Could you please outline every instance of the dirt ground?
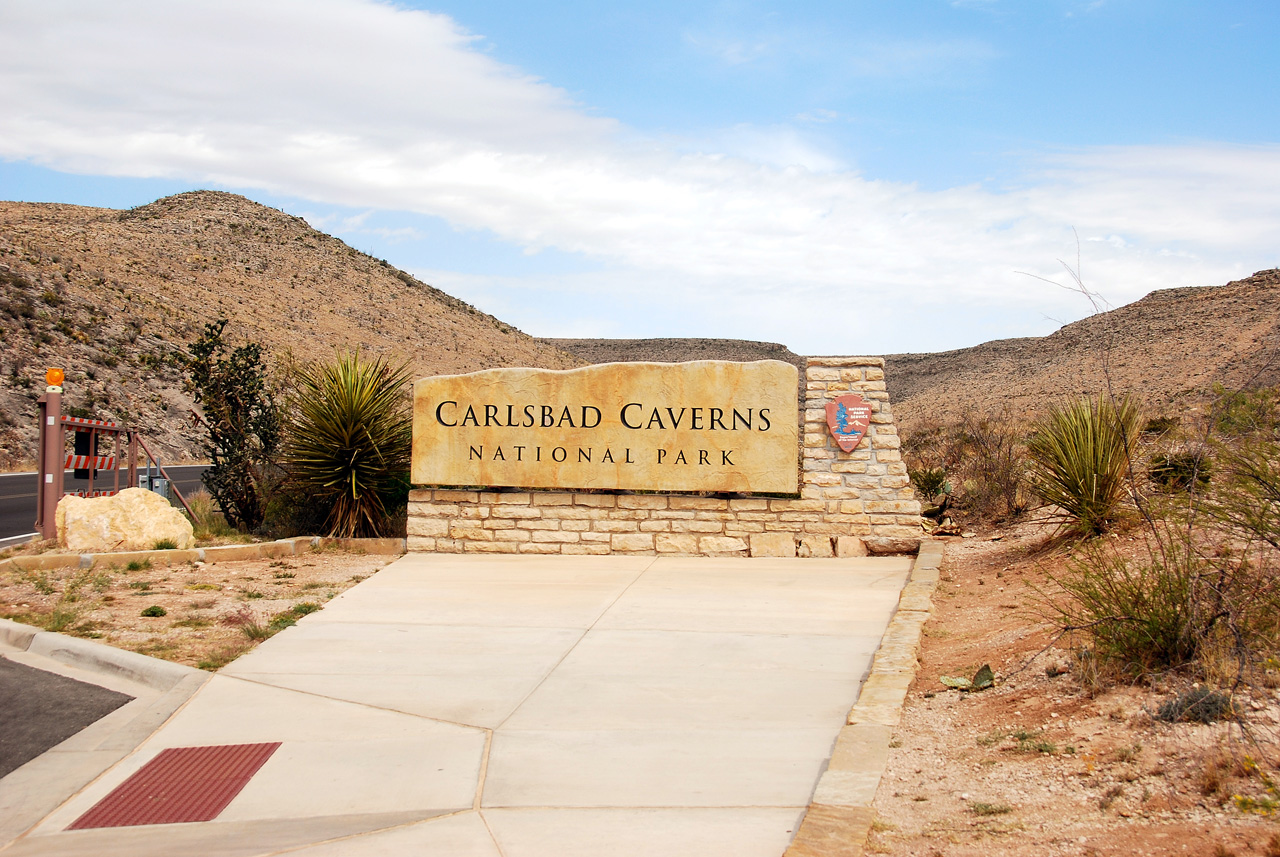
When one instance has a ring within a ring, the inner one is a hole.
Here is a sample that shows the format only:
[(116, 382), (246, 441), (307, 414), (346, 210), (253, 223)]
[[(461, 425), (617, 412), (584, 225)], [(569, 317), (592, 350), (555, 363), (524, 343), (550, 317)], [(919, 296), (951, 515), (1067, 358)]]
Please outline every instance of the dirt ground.
[[(1235, 701), (1245, 723), (1165, 723), (1153, 717), (1162, 702), (1192, 686), (1190, 676), (1168, 675), (1144, 685), (1093, 682), (1065, 639), (1038, 655), (1054, 639), (1050, 624), (1036, 614), (1036, 586), (1046, 586), (1046, 574), (1063, 569), (1068, 554), (1050, 540), (1050, 528), (1030, 522), (1000, 531), (949, 538), (932, 619), (925, 628), (919, 670), (890, 749), (887, 770), (874, 803), (877, 816), (868, 846), (870, 853), (951, 857), (966, 855), (1280, 855), (1280, 825), (1270, 812), (1279, 807), (1280, 709), (1275, 690), (1258, 689)], [(965, 693), (943, 686), (940, 676), (971, 677), (988, 662), (998, 678), (994, 689)], [(1135, 538), (1113, 535), (1122, 551)]]
[(23, 571), (0, 569), (0, 617), (68, 634), (95, 639), (112, 646), (205, 669), (216, 670), (306, 613), (321, 609), (332, 598), (397, 558), (392, 556), (366, 555), (325, 548), (279, 559), (155, 566), (137, 562), (90, 570)]

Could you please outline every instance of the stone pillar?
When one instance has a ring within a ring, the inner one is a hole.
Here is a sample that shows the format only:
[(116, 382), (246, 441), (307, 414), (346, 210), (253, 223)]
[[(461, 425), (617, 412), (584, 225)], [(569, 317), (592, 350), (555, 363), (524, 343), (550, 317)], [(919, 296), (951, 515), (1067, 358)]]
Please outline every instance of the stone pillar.
[[(884, 381), (884, 359), (869, 357), (812, 357), (807, 360), (803, 413), (801, 501), (822, 501), (826, 521), (833, 525), (850, 525), (872, 553), (913, 553), (921, 538), (921, 506), (911, 489)], [(859, 393), (872, 404), (871, 425), (861, 443), (850, 454), (841, 451), (827, 428), (825, 406), (828, 401), (850, 393)], [(851, 555), (859, 550), (852, 538), (834, 532), (837, 554)]]

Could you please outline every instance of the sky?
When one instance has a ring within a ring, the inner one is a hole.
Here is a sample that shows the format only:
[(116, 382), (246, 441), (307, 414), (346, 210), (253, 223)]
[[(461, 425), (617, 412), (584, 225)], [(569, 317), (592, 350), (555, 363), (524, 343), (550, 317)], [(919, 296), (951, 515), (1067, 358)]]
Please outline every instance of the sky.
[(580, 337), (725, 337), (777, 341), (802, 354), (875, 354), (948, 350), (1000, 338), (1042, 335), (1093, 311), (1072, 276), (1115, 307), (1159, 288), (1219, 284), (1280, 264), (1280, 77), (1273, 68), (1280, 7), (1274, 0), (815, 0), (811, 2), (589, 2), (291, 0), (7, 0), (0, 7), (0, 198), (127, 208), (190, 189), (223, 189), (284, 210), (534, 335)]

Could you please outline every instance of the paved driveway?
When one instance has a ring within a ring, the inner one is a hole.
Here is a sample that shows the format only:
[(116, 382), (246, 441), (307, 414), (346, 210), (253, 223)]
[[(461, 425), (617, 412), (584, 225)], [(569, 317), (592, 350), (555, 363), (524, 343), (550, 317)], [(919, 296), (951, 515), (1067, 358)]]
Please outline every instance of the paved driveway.
[[(910, 568), (911, 558), (821, 559), (727, 559), (630, 557), (463, 557), (409, 554), (223, 670), (132, 755), (44, 821), (8, 854), (271, 854), (287, 848), (300, 855), (440, 854), (515, 857), (597, 855), (779, 857), (791, 839), (892, 613)], [(280, 743), (214, 821), (69, 830), (65, 829), (165, 748)]]

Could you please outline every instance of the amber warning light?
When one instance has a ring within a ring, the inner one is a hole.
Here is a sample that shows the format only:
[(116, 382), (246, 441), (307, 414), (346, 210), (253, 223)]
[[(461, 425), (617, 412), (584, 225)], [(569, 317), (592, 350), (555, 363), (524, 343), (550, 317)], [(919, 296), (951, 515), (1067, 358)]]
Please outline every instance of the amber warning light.
[(60, 368), (49, 368), (46, 373), (46, 383), (49, 388), (58, 388), (59, 393), (65, 377), (64, 371)]

